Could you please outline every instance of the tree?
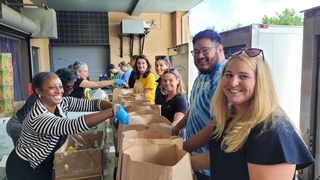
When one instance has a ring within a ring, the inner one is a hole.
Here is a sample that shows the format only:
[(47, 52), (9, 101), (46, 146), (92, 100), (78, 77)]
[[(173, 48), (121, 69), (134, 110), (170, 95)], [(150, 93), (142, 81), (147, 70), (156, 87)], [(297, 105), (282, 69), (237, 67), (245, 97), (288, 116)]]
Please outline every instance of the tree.
[(280, 14), (276, 12), (276, 17), (267, 17), (265, 14), (261, 22), (264, 24), (282, 25), (300, 26), (304, 25), (303, 24), (303, 21), (301, 17), (295, 14), (297, 13), (292, 9), (293, 10), (290, 10), (287, 8)]
[(193, 35), (190, 34), (189, 37), (189, 42), (192, 42), (193, 40)]
[(212, 27), (208, 27), (205, 29), (215, 30), (215, 26), (210, 26)]
[(230, 30), (228, 26), (227, 27), (222, 29), (220, 32), (222, 32), (235, 29), (239, 28), (243, 26), (241, 23), (236, 24), (234, 27), (233, 26)]

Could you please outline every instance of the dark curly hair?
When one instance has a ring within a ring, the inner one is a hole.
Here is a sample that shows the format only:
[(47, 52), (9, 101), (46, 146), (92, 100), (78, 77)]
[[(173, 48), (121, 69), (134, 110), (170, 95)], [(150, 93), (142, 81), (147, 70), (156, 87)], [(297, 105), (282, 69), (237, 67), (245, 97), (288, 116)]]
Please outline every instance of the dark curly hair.
[(58, 76), (60, 79), (63, 85), (64, 84), (65, 84), (69, 82), (73, 82), (76, 81), (76, 77), (74, 72), (69, 68), (61, 68), (59, 69), (55, 72)]

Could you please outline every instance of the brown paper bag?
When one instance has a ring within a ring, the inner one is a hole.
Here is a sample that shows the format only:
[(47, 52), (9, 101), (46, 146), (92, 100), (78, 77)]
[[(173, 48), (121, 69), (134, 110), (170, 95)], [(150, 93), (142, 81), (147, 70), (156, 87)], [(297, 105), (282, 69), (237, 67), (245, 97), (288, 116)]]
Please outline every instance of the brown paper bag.
[(119, 89), (121, 88), (117, 88), (113, 89), (113, 91), (112, 95), (113, 95), (112, 101), (113, 103), (117, 103), (120, 102), (118, 96), (121, 95), (127, 94), (134, 93), (134, 89), (132, 88), (127, 88)]
[[(143, 114), (143, 111), (147, 112), (145, 113), (148, 114), (152, 114), (150, 113), (146, 113), (149, 112), (153, 111), (154, 112), (156, 113), (154, 114), (161, 115), (161, 105), (152, 105), (144, 106), (136, 105), (133, 105), (129, 106), (125, 106), (125, 108), (123, 109), (125, 109), (127, 113), (133, 112), (137, 112), (138, 115)], [(147, 111), (150, 110), (151, 110), (151, 111)]]
[(121, 180), (150, 180), (154, 179), (161, 180), (176, 180), (180, 179), (187, 180), (193, 180), (193, 171), (191, 165), (190, 157), (189, 153), (183, 150), (178, 149), (177, 145), (158, 145), (151, 145), (146, 147), (140, 146), (134, 146), (123, 151), (123, 161), (121, 173)]
[(118, 145), (119, 150), (118, 163), (117, 174), (116, 178), (120, 180), (121, 178), (122, 157), (122, 154), (123, 150), (127, 149), (133, 146), (139, 145), (140, 146), (148, 146), (154, 144), (175, 144), (177, 145), (179, 149), (183, 149), (182, 137), (178, 136), (170, 136), (162, 133), (149, 130), (140, 131), (132, 130), (128, 130), (130, 131), (126, 131), (121, 134), (122, 143)]
[(129, 93), (129, 94), (118, 95), (118, 100), (121, 102), (129, 101), (138, 100), (146, 100), (146, 97), (144, 93), (136, 93), (138, 94), (133, 93)]
[(130, 124), (126, 125), (120, 123), (118, 127), (117, 134), (117, 142), (115, 146), (116, 148), (116, 154), (120, 153), (119, 152), (117, 147), (122, 141), (121, 136), (118, 136), (123, 132), (130, 130), (135, 130), (139, 131), (146, 130), (152, 130), (157, 132), (161, 132), (165, 134), (170, 135), (172, 134), (172, 128), (171, 124), (169, 120), (163, 116), (161, 116), (154, 114), (144, 114), (146, 115), (132, 116), (130, 118)]
[(132, 101), (118, 102), (120, 104), (125, 107), (128, 106), (136, 105), (143, 106), (147, 106), (151, 105), (150, 101), (148, 100), (134, 100)]

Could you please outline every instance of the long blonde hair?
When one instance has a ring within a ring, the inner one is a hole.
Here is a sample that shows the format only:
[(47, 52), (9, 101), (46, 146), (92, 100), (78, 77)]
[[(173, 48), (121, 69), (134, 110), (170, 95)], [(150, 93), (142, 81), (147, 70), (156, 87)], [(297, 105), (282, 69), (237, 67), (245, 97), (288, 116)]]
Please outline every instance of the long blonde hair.
[[(255, 57), (250, 57), (245, 53), (243, 52), (236, 56), (231, 56), (222, 70), (220, 81), (211, 102), (211, 113), (215, 114), (215, 118), (217, 125), (214, 134), (214, 138), (219, 138), (223, 136), (223, 139), (221, 145), (225, 152), (234, 152), (240, 149), (245, 142), (252, 128), (263, 121), (265, 124), (263, 130), (266, 130), (266, 122), (272, 118), (270, 117), (278, 117), (285, 116), (289, 121), (293, 125), (286, 114), (279, 105), (277, 99), (271, 71), (267, 62), (263, 58), (263, 56), (259, 55)], [(256, 80), (255, 92), (250, 106), (244, 113), (233, 115), (231, 106), (230, 106), (227, 98), (223, 91), (222, 82), (226, 69), (231, 62), (236, 60), (240, 60), (246, 64), (255, 72)], [(232, 120), (226, 129), (227, 121), (230, 117)], [(274, 128), (274, 125), (270, 126)], [(225, 130), (226, 130), (226, 134), (224, 134)]]

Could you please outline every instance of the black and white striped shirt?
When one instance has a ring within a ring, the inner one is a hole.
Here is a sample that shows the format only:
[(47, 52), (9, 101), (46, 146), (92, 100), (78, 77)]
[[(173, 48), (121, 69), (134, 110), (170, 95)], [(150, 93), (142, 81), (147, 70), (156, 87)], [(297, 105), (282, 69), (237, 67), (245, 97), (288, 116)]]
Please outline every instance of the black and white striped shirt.
[(58, 142), (59, 136), (64, 135), (75, 134), (89, 129), (89, 127), (85, 124), (84, 115), (77, 117), (79, 118), (73, 119), (65, 118), (68, 111), (80, 112), (83, 111), (91, 112), (94, 111), (100, 111), (100, 100), (89, 100), (79, 99), (71, 97), (63, 97), (62, 103), (58, 104), (56, 108), (60, 109), (60, 115), (64, 117), (57, 116), (47, 110), (38, 99), (34, 106), (29, 113), (23, 123), (22, 132), (20, 137), (17, 143), (16, 151), (19, 156), (23, 159), (30, 162), (30, 166), (35, 169), (41, 162), (45, 160), (52, 151)]

